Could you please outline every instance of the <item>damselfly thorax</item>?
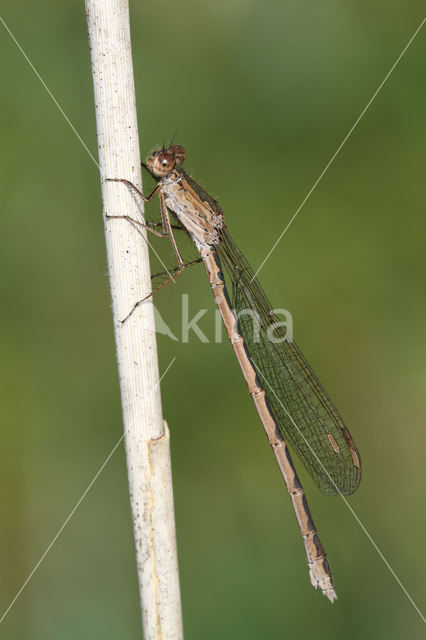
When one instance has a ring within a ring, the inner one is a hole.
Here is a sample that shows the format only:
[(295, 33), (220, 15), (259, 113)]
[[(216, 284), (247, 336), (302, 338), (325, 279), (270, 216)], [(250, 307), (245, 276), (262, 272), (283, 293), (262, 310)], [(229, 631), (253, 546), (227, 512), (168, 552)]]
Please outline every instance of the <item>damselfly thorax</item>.
[(223, 213), (218, 203), (210, 197), (208, 201), (202, 199), (203, 195), (197, 190), (197, 186), (186, 174), (182, 168), (176, 168), (166, 177), (161, 178), (162, 192), (167, 209), (182, 224), (199, 250), (203, 246), (217, 245), (220, 241), (220, 232), (225, 226)]

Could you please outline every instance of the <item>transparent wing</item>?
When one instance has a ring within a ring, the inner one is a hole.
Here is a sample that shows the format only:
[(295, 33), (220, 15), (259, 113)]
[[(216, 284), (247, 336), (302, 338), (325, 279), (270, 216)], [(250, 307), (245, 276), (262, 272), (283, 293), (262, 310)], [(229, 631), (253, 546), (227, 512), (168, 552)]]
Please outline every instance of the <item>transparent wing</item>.
[(361, 477), (361, 463), (358, 450), (338, 411), (292, 338), (281, 326), (277, 326), (278, 318), (271, 313), (271, 307), (253, 272), (246, 260), (225, 229), (221, 243), (217, 247), (219, 257), (232, 284), (232, 303), (237, 316), (239, 332), (243, 335), (250, 358), (257, 373), (260, 385), (266, 392), (268, 401), (282, 435), (301, 460), (322, 492), (329, 495), (340, 493), (347, 495), (353, 493), (358, 487)]

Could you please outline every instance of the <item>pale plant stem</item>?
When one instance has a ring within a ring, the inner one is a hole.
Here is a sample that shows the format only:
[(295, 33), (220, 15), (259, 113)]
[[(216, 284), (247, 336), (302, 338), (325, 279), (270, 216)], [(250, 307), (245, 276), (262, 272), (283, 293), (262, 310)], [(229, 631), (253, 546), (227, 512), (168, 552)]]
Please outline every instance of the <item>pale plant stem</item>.
[(124, 324), (119, 321), (126, 317), (136, 301), (142, 299), (151, 290), (147, 239), (144, 233), (126, 220), (106, 220), (105, 215), (125, 215), (138, 219), (143, 215), (142, 205), (123, 183), (107, 182), (106, 178), (126, 178), (142, 189), (142, 183), (131, 50), (128, 0), (85, 0), (92, 65), (99, 155), (106, 242), (125, 437), (130, 495), (136, 550), (136, 558), (141, 600), (144, 640), (179, 640), (183, 637), (178, 573), (168, 429), (162, 418), (156, 341), (152, 300), (140, 305)]

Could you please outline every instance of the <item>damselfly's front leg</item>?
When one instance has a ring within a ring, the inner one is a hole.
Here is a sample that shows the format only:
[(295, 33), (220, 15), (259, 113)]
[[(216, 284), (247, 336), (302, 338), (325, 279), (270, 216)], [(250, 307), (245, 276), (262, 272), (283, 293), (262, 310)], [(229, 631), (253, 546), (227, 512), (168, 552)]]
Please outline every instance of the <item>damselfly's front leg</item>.
[(130, 181), (126, 179), (122, 178), (108, 178), (105, 180), (113, 182), (121, 182), (125, 184), (135, 191), (143, 201), (147, 202), (151, 201), (156, 194), (159, 190), (161, 186), (160, 182), (156, 186), (148, 196), (144, 196), (144, 194)]

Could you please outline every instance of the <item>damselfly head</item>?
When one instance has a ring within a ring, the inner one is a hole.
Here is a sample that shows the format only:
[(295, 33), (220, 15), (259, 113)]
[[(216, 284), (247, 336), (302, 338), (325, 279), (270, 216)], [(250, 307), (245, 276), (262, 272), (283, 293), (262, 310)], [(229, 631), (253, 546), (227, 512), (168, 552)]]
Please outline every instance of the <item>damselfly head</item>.
[(146, 165), (148, 169), (155, 177), (160, 178), (167, 176), (175, 167), (183, 163), (185, 156), (185, 149), (179, 145), (172, 145), (167, 149), (162, 148), (153, 151), (147, 160)]

